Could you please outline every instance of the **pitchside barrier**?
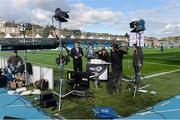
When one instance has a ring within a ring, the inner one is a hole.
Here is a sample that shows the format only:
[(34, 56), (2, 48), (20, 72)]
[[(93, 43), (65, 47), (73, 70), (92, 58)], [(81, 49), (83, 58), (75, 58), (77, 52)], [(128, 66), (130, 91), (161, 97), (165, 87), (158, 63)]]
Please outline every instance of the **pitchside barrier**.
[[(53, 68), (49, 67), (42, 66), (38, 65), (32, 64), (33, 75), (31, 76), (32, 82), (34, 82), (41, 79), (45, 79), (48, 80), (49, 84), (49, 88), (53, 90), (54, 88), (54, 77)], [(4, 58), (0, 57), (0, 68), (3, 69), (7, 68), (7, 58)]]

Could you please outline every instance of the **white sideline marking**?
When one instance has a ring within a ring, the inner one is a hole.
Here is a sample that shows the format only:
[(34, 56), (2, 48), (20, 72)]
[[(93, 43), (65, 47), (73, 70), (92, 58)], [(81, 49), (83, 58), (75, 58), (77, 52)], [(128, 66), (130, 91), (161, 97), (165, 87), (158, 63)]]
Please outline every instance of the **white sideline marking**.
[(161, 104), (160, 106), (164, 106), (172, 102), (168, 101), (166, 102)]
[(147, 58), (153, 58), (158, 59), (162, 60), (160, 59), (167, 60), (180, 60), (180, 59), (172, 58), (168, 58), (164, 57), (166, 58), (162, 57), (144, 57)]
[(138, 113), (138, 114), (142, 116), (148, 114), (156, 112), (157, 113), (162, 113), (169, 112), (180, 111), (180, 108), (176, 109), (172, 109), (168, 110), (154, 111), (146, 111), (148, 112)]
[(149, 78), (158, 76), (171, 73), (175, 72), (180, 71), (180, 69), (176, 69), (178, 70), (168, 71), (170, 72), (164, 72), (151, 75), (146, 76), (143, 78)]
[(158, 65), (167, 66), (180, 67), (179, 65), (172, 65), (159, 63), (147, 62), (145, 62), (143, 63), (152, 64)]
[(1, 106), (0, 107), (24, 107), (29, 106), (27, 107), (32, 107), (31, 104), (23, 105), (25, 104), (21, 105), (13, 105)]
[(175, 97), (178, 99), (180, 99), (180, 95)]
[[(178, 70), (168, 71), (170, 72), (164, 72), (151, 75), (145, 76), (146, 77), (141, 77), (142, 81), (144, 78), (150, 78), (158, 76), (167, 74), (175, 72), (180, 71), (180, 69), (176, 69)], [(123, 81), (128, 82), (133, 81), (130, 79), (131, 80), (128, 79), (122, 78)]]

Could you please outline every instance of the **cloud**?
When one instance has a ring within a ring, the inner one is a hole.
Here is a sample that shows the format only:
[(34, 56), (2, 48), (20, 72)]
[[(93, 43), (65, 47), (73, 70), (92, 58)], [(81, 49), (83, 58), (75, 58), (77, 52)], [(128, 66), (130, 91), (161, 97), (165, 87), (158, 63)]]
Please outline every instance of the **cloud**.
[(0, 16), (4, 17), (7, 20), (16, 20), (16, 22), (31, 22), (41, 24), (49, 24), (51, 23), (51, 19), (54, 13), (55, 8), (60, 8), (66, 11), (69, 11), (70, 17), (69, 22), (63, 25), (64, 26), (68, 28), (75, 29), (79, 29), (84, 30), (90, 25), (102, 24), (102, 23), (109, 26), (114, 27), (118, 24), (119, 24), (123, 15), (120, 11), (115, 11), (115, 12), (109, 9), (95, 9), (86, 5), (82, 3), (71, 4), (64, 0), (1, 0), (0, 9), (1, 9), (0, 14)]
[(169, 35), (176, 35), (180, 34), (180, 24), (173, 24), (169, 23), (167, 24), (166, 24), (163, 30), (163, 32)]
[[(109, 28), (109, 33), (124, 34), (132, 29), (129, 28), (129, 23), (135, 19), (139, 20), (143, 18), (146, 22), (146, 28), (145, 35), (149, 36), (162, 37), (174, 35), (179, 35), (180, 31), (180, 26), (179, 28), (180, 20), (180, 3), (177, 1), (171, 0), (173, 1), (168, 1), (164, 4), (156, 8), (146, 9), (140, 9), (138, 8), (134, 11), (128, 11), (128, 10), (124, 13), (121, 11), (115, 11), (110, 8), (95, 8), (88, 6), (83, 3), (79, 2), (72, 3), (68, 1), (64, 0), (1, 0), (0, 9), (0, 16), (10, 21), (14, 20), (17, 22), (32, 22), (37, 24), (46, 25), (51, 25), (51, 19), (54, 14), (54, 10), (57, 8), (60, 8), (66, 11), (69, 11), (70, 17), (68, 23), (64, 23), (63, 26), (72, 29), (79, 29), (85, 31), (90, 27), (92, 28), (103, 27), (105, 26), (108, 31)], [(94, 29), (95, 32), (98, 32), (98, 29)]]
[(71, 6), (70, 17), (71, 15), (69, 23), (65, 26), (67, 27), (77, 29), (79, 28), (84, 29), (88, 26), (91, 25), (101, 24), (103, 23), (107, 25), (113, 25), (115, 26), (118, 22), (119, 24), (123, 15), (121, 12), (117, 11), (114, 12), (114, 11), (107, 9), (95, 9), (85, 5), (86, 4), (80, 3), (76, 4), (72, 4)]
[(54, 14), (54, 10), (59, 7), (65, 10), (69, 10), (69, 3), (68, 3), (64, 0), (1, 0), (0, 9), (0, 16), (6, 19), (7, 20), (11, 20), (9, 21), (15, 20), (19, 22), (33, 22), (41, 24), (46, 24), (50, 22), (51, 20), (52, 15)]
[(164, 37), (170, 36), (179, 35), (180, 31), (179, 33), (180, 15), (180, 3), (176, 1), (170, 1), (172, 2), (168, 2), (163, 6), (156, 8), (144, 10), (140, 10), (140, 9), (130, 13), (131, 18), (136, 17), (134, 18), (141, 19), (143, 18), (146, 22), (146, 29), (145, 34), (149, 36), (155, 36), (159, 38)]

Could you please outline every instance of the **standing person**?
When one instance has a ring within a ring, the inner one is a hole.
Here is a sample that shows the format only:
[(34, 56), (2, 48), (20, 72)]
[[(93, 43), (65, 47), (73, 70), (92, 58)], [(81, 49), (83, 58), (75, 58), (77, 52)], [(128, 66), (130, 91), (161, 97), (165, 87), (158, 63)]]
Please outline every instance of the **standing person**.
[(163, 46), (162, 44), (160, 48), (161, 52), (163, 52), (164, 51)]
[(112, 94), (113, 92), (118, 93), (122, 92), (121, 91), (121, 86), (122, 70), (123, 70), (122, 67), (123, 54), (127, 54), (127, 51), (120, 50), (117, 44), (113, 44), (112, 47), (111, 54), (110, 52), (111, 57), (111, 61), (112, 73), (112, 77), (109, 81), (109, 93)]
[(86, 52), (86, 55), (85, 55), (87, 59), (87, 62), (90, 62), (90, 60), (95, 58), (95, 54), (96, 54), (92, 45), (89, 45), (89, 46)]
[(140, 73), (140, 71), (143, 65), (143, 60), (144, 56), (143, 58), (143, 52), (141, 47), (137, 47), (137, 44), (134, 44), (134, 48), (133, 59), (133, 64), (135, 75), (135, 84), (139, 84), (138, 85), (140, 84), (136, 82), (140, 82), (138, 81), (139, 77), (138, 79), (138, 73)]
[(82, 71), (82, 57), (84, 54), (82, 49), (76, 41), (74, 48), (71, 49), (71, 54), (70, 54), (73, 59), (73, 63), (74, 71)]
[(106, 62), (109, 62), (110, 61), (110, 57), (108, 52), (106, 50), (104, 46), (100, 46), (98, 51), (96, 52), (98, 56), (98, 59), (100, 59)]
[(17, 51), (13, 51), (13, 55), (7, 60), (8, 66), (12, 73), (14, 73), (18, 70), (21, 65), (22, 65), (23, 61), (19, 55), (18, 56)]

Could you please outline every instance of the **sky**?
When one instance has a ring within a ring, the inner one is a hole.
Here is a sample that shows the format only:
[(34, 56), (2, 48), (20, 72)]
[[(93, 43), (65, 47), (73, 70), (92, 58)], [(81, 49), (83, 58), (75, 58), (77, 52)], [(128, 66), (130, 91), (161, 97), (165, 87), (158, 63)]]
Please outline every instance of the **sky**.
[[(61, 9), (69, 12), (70, 17), (67, 23), (63, 23), (62, 26), (64, 28), (75, 29), (79, 29), (84, 32), (88, 32), (107, 33), (115, 35), (123, 35), (126, 33), (130, 33), (131, 30), (129, 24), (130, 22), (135, 21), (142, 19), (145, 20), (145, 25), (146, 29), (144, 32), (145, 35), (151, 37), (164, 38), (162, 37), (175, 36), (180, 35), (180, 0), (1, 0), (0, 9), (0, 17), (2, 17), (7, 21), (24, 22), (24, 23), (28, 22), (43, 25), (52, 25), (52, 17), (56, 8), (61, 8)], [(58, 26), (57, 22), (55, 25)]]

